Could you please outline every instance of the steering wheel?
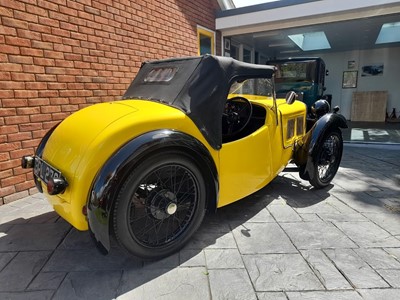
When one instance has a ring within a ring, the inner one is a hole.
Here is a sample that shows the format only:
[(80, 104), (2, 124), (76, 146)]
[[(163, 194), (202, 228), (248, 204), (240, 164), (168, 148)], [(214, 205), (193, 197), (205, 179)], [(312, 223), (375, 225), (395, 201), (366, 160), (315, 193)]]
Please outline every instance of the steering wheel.
[(253, 108), (251, 102), (247, 99), (243, 97), (235, 97), (228, 99), (225, 105), (223, 116), (222, 120), (223, 120), (222, 132), (223, 136), (228, 137), (234, 136), (242, 131), (246, 126), (249, 122), (251, 118)]

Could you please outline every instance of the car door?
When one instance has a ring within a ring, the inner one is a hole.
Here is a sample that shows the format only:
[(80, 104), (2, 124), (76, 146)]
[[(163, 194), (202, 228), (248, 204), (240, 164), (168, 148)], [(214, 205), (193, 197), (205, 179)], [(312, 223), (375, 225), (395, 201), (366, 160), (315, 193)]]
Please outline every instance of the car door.
[(261, 188), (270, 181), (273, 173), (271, 162), (271, 140), (268, 126), (265, 125), (251, 134), (238, 140), (223, 144), (219, 154), (220, 156), (220, 194), (218, 207), (223, 206), (242, 198), (252, 193)]

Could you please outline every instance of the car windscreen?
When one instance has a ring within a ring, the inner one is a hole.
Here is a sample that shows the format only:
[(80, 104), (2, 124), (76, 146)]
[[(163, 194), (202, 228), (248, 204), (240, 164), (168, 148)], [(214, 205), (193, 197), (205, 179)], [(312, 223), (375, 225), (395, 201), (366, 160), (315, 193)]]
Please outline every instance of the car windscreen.
[(295, 61), (297, 62), (287, 62), (279, 64), (274, 64), (277, 68), (275, 75), (276, 77), (276, 83), (287, 82), (299, 82), (303, 81), (308, 82), (316, 82), (315, 74), (316, 75), (317, 61), (309, 61), (301, 62)]
[(241, 94), (261, 96), (272, 97), (273, 95), (273, 86), (272, 79), (268, 78), (249, 78), (247, 79), (241, 79), (235, 80), (232, 84), (230, 88), (229, 94)]

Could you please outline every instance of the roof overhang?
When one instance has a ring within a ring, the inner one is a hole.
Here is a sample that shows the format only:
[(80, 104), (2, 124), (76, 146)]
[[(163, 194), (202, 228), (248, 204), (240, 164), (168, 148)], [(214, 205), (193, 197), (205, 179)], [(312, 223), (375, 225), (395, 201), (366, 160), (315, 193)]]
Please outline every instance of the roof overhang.
[(228, 10), (219, 12), (216, 19), (216, 29), (222, 32), (223, 36), (230, 36), (242, 34), (259, 32), (303, 26), (333, 22), (352, 20), (359, 18), (374, 17), (389, 14), (400, 13), (400, 0), (355, 0), (349, 1), (327, 0), (282, 0), (253, 6)]

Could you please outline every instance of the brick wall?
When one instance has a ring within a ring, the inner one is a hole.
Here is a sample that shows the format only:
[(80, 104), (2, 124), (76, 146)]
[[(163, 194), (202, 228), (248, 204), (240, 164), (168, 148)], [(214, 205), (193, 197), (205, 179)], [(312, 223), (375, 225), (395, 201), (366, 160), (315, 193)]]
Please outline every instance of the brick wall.
[[(76, 110), (95, 103), (118, 99), (124, 92), (144, 60), (181, 56), (197, 55), (197, 24), (215, 30), (215, 12), (218, 8), (215, 0), (138, 0), (134, 1), (124, 0), (50, 0), (0, 0), (0, 196), (0, 205), (26, 196), (36, 192), (30, 170), (23, 170), (20, 166), (20, 156), (33, 154), (35, 148), (47, 130)], [(221, 39), (217, 38), (217, 48)]]

